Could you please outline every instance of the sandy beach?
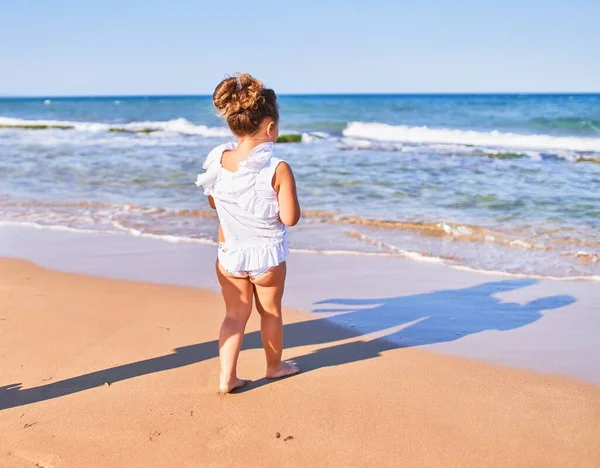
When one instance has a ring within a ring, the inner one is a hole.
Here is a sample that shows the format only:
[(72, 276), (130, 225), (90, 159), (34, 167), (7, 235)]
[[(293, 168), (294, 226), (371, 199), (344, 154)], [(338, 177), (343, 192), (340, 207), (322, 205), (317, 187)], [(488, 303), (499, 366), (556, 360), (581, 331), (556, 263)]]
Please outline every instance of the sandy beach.
[(600, 59), (600, 2), (464, 2), (319, 2), (255, 4), (233, 0), (224, 6), (216, 2), (81, 2), (63, 9), (51, 3), (4, 2), (0, 27), (7, 46), (0, 75), (0, 468), (372, 468), (600, 468)]
[(378, 337), (381, 333), (366, 334), (301, 311), (286, 310), (286, 358), (296, 361), (305, 372), (277, 383), (263, 380), (264, 366), (255, 316), (251, 321), (240, 364), (240, 374), (254, 381), (242, 393), (225, 396), (216, 394), (218, 370), (216, 332), (224, 309), (217, 293), (205, 289), (101, 278), (49, 270), (18, 259), (0, 260), (0, 334), (2, 345), (0, 357), (0, 465), (4, 467), (152, 466), (597, 466), (600, 462), (600, 386), (569, 378), (515, 370), (474, 360), (452, 357), (416, 347), (403, 347)]
[[(342, 255), (305, 254), (293, 252), (290, 256), (284, 305), (337, 324), (363, 334), (380, 333), (399, 347), (417, 347), (455, 356), (483, 360), (495, 364), (539, 372), (566, 375), (600, 385), (600, 356), (596, 330), (600, 329), (600, 303), (598, 299), (598, 283), (593, 281), (551, 281), (528, 277), (515, 277), (452, 269), (440, 265), (400, 258)], [(219, 292), (214, 272), (215, 246), (196, 242), (169, 242), (151, 237), (75, 232), (62, 229), (44, 229), (11, 225), (0, 226), (0, 256), (26, 259), (46, 268), (62, 271), (118, 279), (201, 288)]]

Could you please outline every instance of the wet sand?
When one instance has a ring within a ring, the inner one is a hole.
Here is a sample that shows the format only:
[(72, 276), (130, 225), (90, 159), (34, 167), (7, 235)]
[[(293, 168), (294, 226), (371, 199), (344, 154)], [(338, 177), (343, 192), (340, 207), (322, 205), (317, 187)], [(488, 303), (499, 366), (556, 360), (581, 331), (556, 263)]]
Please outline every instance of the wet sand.
[(566, 377), (545, 375), (437, 353), (418, 346), (405, 347), (381, 337), (407, 325), (403, 324), (364, 334), (360, 326), (341, 327), (322, 315), (286, 310), (286, 358), (297, 361), (304, 373), (275, 383), (263, 379), (264, 361), (254, 315), (240, 359), (240, 374), (254, 381), (239, 394), (223, 396), (216, 393), (218, 370), (216, 334), (224, 310), (219, 295), (207, 289), (93, 277), (49, 270), (17, 259), (1, 259), (0, 270), (0, 467), (144, 466), (598, 466), (600, 462), (600, 386)]

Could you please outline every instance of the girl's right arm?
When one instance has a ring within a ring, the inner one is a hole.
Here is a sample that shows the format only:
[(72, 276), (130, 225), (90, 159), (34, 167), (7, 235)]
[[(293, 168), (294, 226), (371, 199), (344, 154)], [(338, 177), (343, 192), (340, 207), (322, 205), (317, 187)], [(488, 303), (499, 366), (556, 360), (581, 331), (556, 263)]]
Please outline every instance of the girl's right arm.
[(301, 211), (297, 195), (295, 179), (290, 166), (285, 162), (281, 162), (277, 167), (274, 178), (273, 188), (278, 193), (279, 209), (279, 215), (282, 223), (288, 226), (293, 226), (297, 224), (301, 216)]

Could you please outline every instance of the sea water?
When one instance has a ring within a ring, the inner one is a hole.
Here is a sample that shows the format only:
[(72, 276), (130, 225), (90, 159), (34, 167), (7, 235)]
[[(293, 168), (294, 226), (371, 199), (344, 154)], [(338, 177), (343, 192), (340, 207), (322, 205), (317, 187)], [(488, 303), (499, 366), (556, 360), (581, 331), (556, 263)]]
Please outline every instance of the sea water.
[[(275, 153), (293, 166), (304, 215), (300, 224), (289, 231), (292, 249), (330, 254), (402, 256), (459, 267), (527, 275), (597, 279), (600, 274), (600, 94), (560, 95), (374, 95), (280, 96), (281, 132), (302, 134), (302, 143), (276, 144)], [(214, 243), (218, 221), (194, 182), (209, 149), (232, 138), (207, 96), (148, 97), (0, 98), (0, 223), (14, 223), (54, 229), (66, 229), (163, 238), (168, 241)]]

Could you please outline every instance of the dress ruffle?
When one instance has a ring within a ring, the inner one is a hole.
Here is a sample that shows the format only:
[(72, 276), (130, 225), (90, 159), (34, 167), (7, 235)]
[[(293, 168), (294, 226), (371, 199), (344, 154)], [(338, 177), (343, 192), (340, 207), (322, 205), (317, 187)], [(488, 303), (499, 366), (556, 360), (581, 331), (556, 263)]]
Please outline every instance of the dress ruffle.
[(205, 196), (213, 195), (214, 185), (218, 179), (219, 171), (221, 167), (221, 159), (224, 151), (234, 149), (237, 145), (234, 143), (227, 143), (218, 146), (209, 153), (202, 167), (206, 172), (198, 175), (195, 183), (198, 187), (203, 186)]
[(260, 172), (262, 169), (272, 156), (273, 150), (273, 143), (269, 142), (265, 142), (255, 147), (250, 153), (247, 159), (239, 164), (237, 173), (245, 173), (249, 172), (254, 173)]
[(252, 190), (242, 196), (237, 200), (241, 208), (257, 217), (265, 219), (277, 216), (279, 212), (279, 204), (277, 199), (267, 200), (256, 192), (256, 190)]
[(226, 270), (232, 272), (257, 270), (257, 269), (274, 267), (285, 261), (289, 253), (289, 248), (285, 237), (281, 240), (276, 242), (261, 244), (238, 244), (232, 245), (225, 243), (220, 244), (218, 255), (219, 261)]

